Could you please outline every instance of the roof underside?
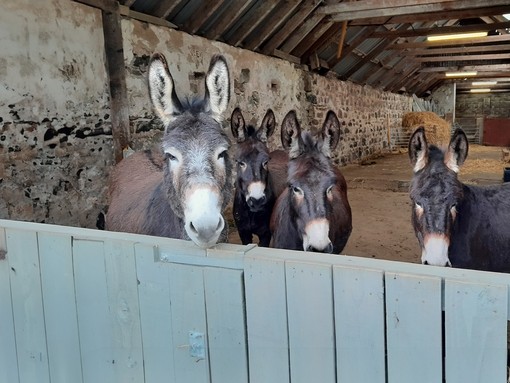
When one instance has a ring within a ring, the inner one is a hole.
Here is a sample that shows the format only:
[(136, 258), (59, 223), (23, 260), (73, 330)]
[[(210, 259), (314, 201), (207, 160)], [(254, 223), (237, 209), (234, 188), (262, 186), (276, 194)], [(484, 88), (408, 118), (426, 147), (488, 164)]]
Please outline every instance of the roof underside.
[[(278, 57), (303, 66), (317, 73), (335, 75), (340, 79), (389, 91), (423, 96), (447, 82), (456, 81), (458, 91), (466, 90), (472, 81), (445, 79), (444, 71), (477, 70), (477, 80), (498, 80), (498, 85), (490, 87), (496, 91), (510, 92), (510, 22), (502, 15), (510, 13), (509, 0), (415, 0), (411, 1), (393, 0), (360, 0), (356, 1), (310, 0), (121, 0), (121, 13), (128, 16), (165, 25), (196, 35), (267, 55)], [(427, 42), (426, 35), (460, 32), (487, 31), (489, 37), (437, 43)]]

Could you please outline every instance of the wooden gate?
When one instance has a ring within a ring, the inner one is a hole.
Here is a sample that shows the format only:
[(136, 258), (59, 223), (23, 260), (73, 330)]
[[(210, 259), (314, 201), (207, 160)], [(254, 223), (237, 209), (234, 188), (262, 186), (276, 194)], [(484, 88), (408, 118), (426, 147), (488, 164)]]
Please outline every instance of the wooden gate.
[(509, 275), (456, 269), (449, 269), (356, 257), (323, 255), (225, 244), (204, 251), (185, 241), (49, 225), (0, 220), (0, 383), (115, 383), (210, 382), (214, 383), (357, 382), (425, 383), (438, 382), (506, 382), (506, 370)]

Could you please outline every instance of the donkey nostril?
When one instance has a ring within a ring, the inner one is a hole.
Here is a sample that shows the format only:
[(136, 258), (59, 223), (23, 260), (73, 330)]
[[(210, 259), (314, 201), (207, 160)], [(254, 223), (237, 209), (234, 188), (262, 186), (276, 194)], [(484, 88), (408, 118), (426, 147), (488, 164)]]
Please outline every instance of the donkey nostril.
[(327, 253), (331, 254), (333, 251), (333, 246), (331, 242), (330, 242), (324, 250), (325, 253)]
[(223, 222), (223, 218), (221, 217), (220, 216), (218, 223), (217, 228), (216, 226), (216, 231), (218, 231), (222, 229)]
[(192, 222), (190, 222), (190, 229), (193, 233), (197, 234), (198, 232)]
[(425, 265), (428, 265), (428, 262), (426, 260), (422, 263)]

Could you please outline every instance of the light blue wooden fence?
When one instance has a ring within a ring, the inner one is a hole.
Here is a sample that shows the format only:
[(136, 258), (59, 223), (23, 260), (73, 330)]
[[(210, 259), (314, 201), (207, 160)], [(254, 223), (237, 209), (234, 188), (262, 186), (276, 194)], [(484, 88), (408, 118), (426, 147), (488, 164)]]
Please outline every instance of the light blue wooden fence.
[(310, 382), (383, 383), (480, 382), (506, 382), (506, 357), (510, 275), (433, 267), (355, 257), (322, 255), (224, 244), (207, 251), (199, 249), (190, 242), (93, 230), (0, 220), (0, 383), (161, 383), (165, 382), (262, 383)]

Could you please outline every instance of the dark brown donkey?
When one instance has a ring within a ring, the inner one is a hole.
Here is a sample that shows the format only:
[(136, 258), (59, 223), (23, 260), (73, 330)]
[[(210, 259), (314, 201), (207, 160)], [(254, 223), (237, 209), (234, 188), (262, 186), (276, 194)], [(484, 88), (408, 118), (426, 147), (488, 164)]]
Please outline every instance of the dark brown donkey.
[(468, 143), (465, 133), (459, 128), (454, 133), (445, 153), (434, 145), (428, 145), (423, 127), (418, 128), (411, 137), (409, 144), (409, 154), (414, 173), (409, 194), (414, 205), (412, 209), (412, 223), (422, 250), (421, 263), (442, 266), (449, 266), (491, 271), (510, 272), (510, 184), (481, 187), (463, 184), (458, 179), (457, 174), (468, 153)]
[(340, 122), (333, 111), (328, 112), (321, 131), (316, 139), (307, 133), (301, 134), (301, 129), (296, 117), (296, 113), (292, 111), (287, 114), (282, 124), (281, 135), (283, 147), (289, 150), (289, 159), (287, 180), (288, 186), (277, 199), (271, 219), (271, 228), (273, 235), (272, 246), (278, 248), (333, 253), (340, 253), (345, 246), (352, 230), (352, 219), (350, 206), (348, 202), (346, 181), (338, 168), (334, 166), (331, 160), (331, 152), (338, 144), (340, 132)]
[(257, 129), (251, 125), (246, 125), (241, 109), (237, 108), (233, 111), (231, 118), (231, 128), (233, 136), (237, 139), (236, 154), (236, 176), (233, 209), (233, 214), (242, 244), (252, 243), (254, 233), (259, 239), (259, 246), (269, 247), (271, 236), (269, 224), (271, 214), (278, 191), (274, 189), (280, 184), (272, 179), (274, 172), (274, 157), (278, 161), (277, 165), (283, 170), (277, 177), (286, 176), (286, 165), (288, 158), (285, 152), (279, 151), (283, 154), (269, 153), (266, 140), (274, 133), (276, 122), (273, 111), (269, 109), (263, 119), (261, 126)]
[(164, 56), (156, 53), (152, 56), (149, 66), (149, 92), (154, 109), (166, 127), (161, 145), (165, 159), (160, 164), (156, 159), (159, 153), (142, 152), (134, 154), (120, 162), (113, 170), (110, 183), (110, 204), (106, 219), (107, 230), (111, 230), (185, 239), (190, 239), (199, 246), (205, 248), (226, 239), (226, 226), (222, 212), (230, 200), (232, 192), (230, 187), (232, 166), (228, 153), (231, 142), (221, 126), (222, 116), (229, 102), (230, 90), (229, 72), (225, 59), (218, 55), (212, 57), (205, 81), (205, 99), (180, 101), (176, 94), (173, 80)]

